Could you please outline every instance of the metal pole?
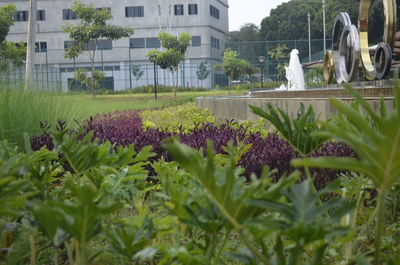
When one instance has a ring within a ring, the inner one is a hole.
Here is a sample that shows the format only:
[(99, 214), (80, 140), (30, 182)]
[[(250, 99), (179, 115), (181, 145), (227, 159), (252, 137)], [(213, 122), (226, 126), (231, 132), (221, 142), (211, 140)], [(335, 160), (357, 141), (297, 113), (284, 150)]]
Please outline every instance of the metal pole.
[(323, 42), (324, 54), (326, 54), (326, 0), (323, 0)]
[(155, 100), (157, 100), (157, 85), (156, 70), (156, 62), (154, 61), (153, 65), (154, 63), (154, 88)]
[(45, 56), (46, 60), (46, 82), (47, 80), (46, 84), (47, 82), (46, 88), (47, 86), (47, 90), (49, 90), (49, 79), (48, 64), (48, 51), (46, 48), (46, 58)]
[(308, 18), (308, 25), (309, 41), (309, 62), (311, 62), (311, 17), (310, 13), (307, 14)]
[(29, 86), (29, 84), (34, 80), (32, 80), (34, 72), (34, 68), (35, 62), (34, 63), (35, 49), (35, 42), (36, 24), (37, 2), (36, 0), (30, 0), (29, 3), (29, 10), (28, 14), (29, 18), (28, 26), (27, 43), (26, 65), (25, 74), (25, 90), (27, 90)]
[(210, 78), (211, 88), (210, 86), (211, 90), (214, 86), (214, 79), (213, 74), (214, 76), (213, 67), (213, 56), (212, 49), (212, 45), (210, 42), (210, 69), (211, 73)]
[(262, 67), (261, 74), (261, 89), (263, 89), (263, 83), (264, 69), (264, 63), (263, 61), (262, 65), (261, 69)]
[[(130, 90), (132, 90), (132, 83), (131, 68), (131, 47), (129, 47), (129, 78), (130, 86)], [(146, 70), (147, 72), (147, 69)]]

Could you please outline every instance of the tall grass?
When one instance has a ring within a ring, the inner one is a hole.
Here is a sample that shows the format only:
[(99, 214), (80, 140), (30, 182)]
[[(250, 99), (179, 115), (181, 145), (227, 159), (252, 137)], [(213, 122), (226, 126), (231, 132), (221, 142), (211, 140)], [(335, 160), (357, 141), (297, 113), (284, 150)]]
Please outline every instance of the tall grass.
[(65, 96), (58, 92), (45, 92), (33, 87), (24, 92), (24, 84), (16, 86), (10, 87), (5, 84), (0, 84), (0, 140), (6, 140), (19, 146), (23, 146), (25, 141), (23, 136), (27, 134), (30, 137), (41, 134), (40, 122), (46, 122), (50, 125), (55, 125), (58, 120), (64, 120), (70, 122), (77, 117), (79, 110), (77, 104), (75, 104), (72, 98)]

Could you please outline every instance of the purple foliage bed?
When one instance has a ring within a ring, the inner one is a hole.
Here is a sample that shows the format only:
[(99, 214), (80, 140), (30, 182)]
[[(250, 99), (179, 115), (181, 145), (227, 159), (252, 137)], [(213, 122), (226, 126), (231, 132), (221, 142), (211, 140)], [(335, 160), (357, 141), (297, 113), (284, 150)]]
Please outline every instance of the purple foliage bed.
[[(182, 142), (194, 148), (198, 149), (206, 147), (207, 140), (211, 140), (214, 144), (214, 148), (217, 153), (223, 153), (223, 146), (226, 146), (230, 140), (235, 144), (239, 141), (252, 145), (251, 149), (240, 159), (239, 163), (245, 170), (246, 176), (250, 176), (253, 172), (257, 177), (261, 175), (263, 167), (267, 165), (272, 169), (278, 170), (276, 176), (281, 176), (285, 174), (289, 174), (295, 169), (290, 166), (290, 160), (298, 157), (297, 153), (286, 140), (282, 139), (278, 134), (272, 133), (265, 137), (258, 133), (251, 133), (245, 127), (230, 123), (218, 125), (207, 123), (197, 127), (189, 133), (172, 133), (157, 129), (150, 129), (146, 130), (142, 128), (142, 121), (138, 113), (134, 111), (128, 111), (104, 115), (100, 115), (87, 121), (84, 126), (85, 131), (94, 131), (95, 137), (99, 138), (102, 142), (107, 141), (124, 146), (134, 144), (136, 151), (140, 151), (144, 146), (151, 145), (153, 150), (158, 155), (153, 159), (158, 159), (162, 157), (169, 162), (170, 158), (162, 146), (164, 140), (173, 136), (179, 137)], [(313, 157), (330, 156), (350, 156), (355, 157), (354, 152), (347, 146), (339, 143), (331, 142), (327, 142), (318, 150), (312, 154)], [(312, 173), (316, 175), (316, 187), (321, 188), (333, 180), (337, 178), (338, 171), (334, 170), (330, 170), (312, 169)], [(42, 136), (32, 138), (32, 149), (37, 150), (46, 145), (49, 149), (53, 148), (53, 144), (52, 139), (49, 133), (45, 132)]]

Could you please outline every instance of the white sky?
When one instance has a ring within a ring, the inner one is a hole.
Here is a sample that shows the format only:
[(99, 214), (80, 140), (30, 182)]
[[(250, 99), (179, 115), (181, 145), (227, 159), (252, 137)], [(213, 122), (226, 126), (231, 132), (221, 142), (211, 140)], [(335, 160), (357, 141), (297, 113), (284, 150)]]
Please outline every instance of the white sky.
[(261, 22), (263, 18), (269, 15), (270, 10), (285, 2), (288, 2), (288, 0), (229, 0), (229, 30), (231, 31), (240, 29), (240, 25), (241, 26), (246, 23), (253, 23), (260, 26)]

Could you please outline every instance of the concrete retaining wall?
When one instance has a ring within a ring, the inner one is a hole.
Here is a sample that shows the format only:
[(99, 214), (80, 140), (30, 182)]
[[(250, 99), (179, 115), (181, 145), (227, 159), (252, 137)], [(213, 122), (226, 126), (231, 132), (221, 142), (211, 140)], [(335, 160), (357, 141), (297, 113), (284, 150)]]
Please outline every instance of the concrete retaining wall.
[[(257, 121), (259, 117), (250, 112), (248, 105), (251, 104), (263, 108), (265, 111), (269, 102), (274, 106), (282, 109), (292, 117), (296, 115), (301, 103), (303, 103), (306, 107), (312, 105), (319, 118), (323, 120), (327, 119), (336, 113), (334, 107), (331, 106), (327, 97), (317, 98), (268, 98), (244, 96), (245, 97), (206, 97), (196, 98), (196, 105), (204, 109), (208, 109), (219, 121), (230, 120), (244, 121), (248, 120)], [(369, 97), (365, 99), (378, 111), (380, 104), (380, 97)], [(392, 109), (393, 103), (393, 96), (385, 96), (385, 100), (389, 110)], [(351, 98), (341, 98), (341, 100), (349, 103), (354, 100)]]

